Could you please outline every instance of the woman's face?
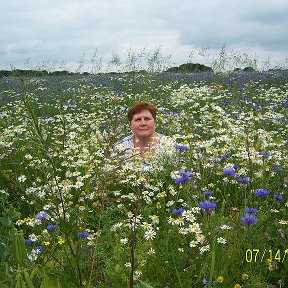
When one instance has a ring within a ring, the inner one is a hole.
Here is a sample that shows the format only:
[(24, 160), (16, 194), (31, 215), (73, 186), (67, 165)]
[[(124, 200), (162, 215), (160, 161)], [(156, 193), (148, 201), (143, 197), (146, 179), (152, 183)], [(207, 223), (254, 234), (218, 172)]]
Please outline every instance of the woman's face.
[(152, 115), (149, 110), (143, 110), (138, 113), (134, 115), (132, 119), (130, 124), (133, 132), (135, 136), (139, 138), (143, 137), (146, 138), (153, 137), (155, 130), (155, 121)]

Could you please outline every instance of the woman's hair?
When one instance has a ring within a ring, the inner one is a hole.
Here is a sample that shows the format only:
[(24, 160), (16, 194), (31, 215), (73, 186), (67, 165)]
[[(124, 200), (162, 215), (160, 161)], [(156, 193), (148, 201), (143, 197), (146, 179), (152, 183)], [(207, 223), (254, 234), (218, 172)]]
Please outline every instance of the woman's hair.
[(131, 122), (133, 118), (134, 115), (139, 113), (144, 110), (148, 110), (152, 115), (155, 121), (156, 121), (156, 114), (157, 110), (155, 106), (147, 102), (140, 102), (135, 104), (129, 109), (128, 114), (128, 118), (129, 122)]

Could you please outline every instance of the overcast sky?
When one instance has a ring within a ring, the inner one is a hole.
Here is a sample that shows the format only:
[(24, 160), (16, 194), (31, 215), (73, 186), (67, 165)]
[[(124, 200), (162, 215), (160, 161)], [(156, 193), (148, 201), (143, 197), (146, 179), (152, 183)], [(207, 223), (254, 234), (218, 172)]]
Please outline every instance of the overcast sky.
[(251, 59), (257, 59), (260, 67), (269, 57), (271, 63), (287, 65), (288, 48), (288, 0), (282, 0), (176, 0), (8, 0), (0, 0), (0, 69), (22, 68), (40, 65), (57, 68), (62, 67), (72, 70), (80, 66), (82, 61), (85, 69), (89, 69), (102, 58), (102, 67), (114, 57), (114, 61), (119, 55), (122, 66), (128, 61), (128, 51), (139, 58), (141, 53), (150, 56), (158, 49), (165, 62), (177, 65), (187, 62), (200, 62), (207, 64), (217, 57), (221, 47), (225, 46), (227, 51), (232, 55), (247, 53)]

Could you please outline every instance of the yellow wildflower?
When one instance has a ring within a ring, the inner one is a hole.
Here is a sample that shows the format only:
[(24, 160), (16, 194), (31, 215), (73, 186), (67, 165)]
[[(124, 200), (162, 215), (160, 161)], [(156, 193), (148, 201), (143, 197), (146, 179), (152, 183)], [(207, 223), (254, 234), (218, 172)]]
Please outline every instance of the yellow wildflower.
[(220, 275), (220, 276), (217, 277), (217, 282), (222, 283), (224, 281), (224, 277)]
[(61, 245), (65, 243), (65, 240), (61, 237), (59, 237), (58, 241), (58, 245), (59, 244)]
[(243, 280), (247, 280), (249, 278), (248, 274), (244, 273), (243, 272), (242, 277)]

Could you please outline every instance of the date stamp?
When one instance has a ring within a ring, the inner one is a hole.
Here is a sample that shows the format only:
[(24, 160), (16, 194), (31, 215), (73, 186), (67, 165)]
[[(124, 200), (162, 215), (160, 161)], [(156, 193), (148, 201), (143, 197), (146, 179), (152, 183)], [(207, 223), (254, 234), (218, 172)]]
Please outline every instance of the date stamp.
[(288, 262), (288, 249), (282, 251), (281, 249), (275, 249), (277, 250), (269, 249), (247, 249), (245, 253), (245, 258), (246, 262), (251, 263), (271, 262), (275, 262), (282, 263), (287, 259)]

